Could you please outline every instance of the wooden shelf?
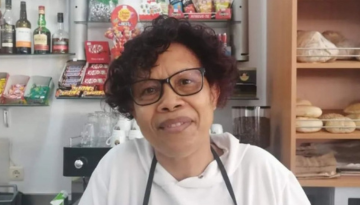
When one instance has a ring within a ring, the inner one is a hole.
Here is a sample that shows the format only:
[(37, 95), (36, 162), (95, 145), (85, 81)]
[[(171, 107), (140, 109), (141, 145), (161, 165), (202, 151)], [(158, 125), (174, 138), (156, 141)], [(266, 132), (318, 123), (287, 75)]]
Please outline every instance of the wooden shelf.
[(303, 187), (360, 187), (360, 177), (348, 176), (342, 176), (342, 177), (331, 179), (298, 179), (300, 183)]
[(338, 134), (330, 133), (324, 130), (320, 130), (322, 131), (311, 133), (296, 133), (296, 139), (305, 139), (318, 140), (316, 139), (322, 140), (335, 139), (333, 140), (350, 139), (359, 139), (360, 141), (360, 131), (358, 130), (354, 131), (353, 133), (343, 134)]
[(360, 61), (354, 60), (339, 60), (334, 62), (328, 63), (297, 63), (297, 69), (360, 69)]

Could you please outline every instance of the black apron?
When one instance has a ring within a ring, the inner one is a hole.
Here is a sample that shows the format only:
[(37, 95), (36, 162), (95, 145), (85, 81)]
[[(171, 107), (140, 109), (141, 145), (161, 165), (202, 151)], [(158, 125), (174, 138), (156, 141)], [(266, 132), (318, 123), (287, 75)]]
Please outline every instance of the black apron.
[[(234, 203), (234, 205), (237, 205), (236, 199), (234, 194), (233, 189), (231, 184), (224, 166), (221, 161), (218, 155), (212, 147), (211, 149), (212, 153), (218, 165), (227, 188), (232, 199)], [(148, 205), (154, 176), (155, 169), (157, 162), (155, 155), (154, 156), (152, 162), (147, 184), (144, 197), (143, 204), (144, 205)]]

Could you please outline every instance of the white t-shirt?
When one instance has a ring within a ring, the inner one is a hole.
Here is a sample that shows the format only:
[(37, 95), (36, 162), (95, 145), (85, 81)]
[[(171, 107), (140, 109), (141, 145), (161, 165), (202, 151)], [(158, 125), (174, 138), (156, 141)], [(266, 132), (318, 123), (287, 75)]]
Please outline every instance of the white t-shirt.
[[(239, 143), (235, 137), (227, 132), (223, 134), (211, 136), (212, 142), (225, 151), (220, 158), (224, 165), (232, 185), (238, 205), (311, 205), (302, 188), (293, 174), (268, 152), (258, 147)], [(137, 139), (117, 146), (108, 152), (98, 164), (80, 201), (79, 205), (142, 205), (153, 155), (152, 146), (144, 139)], [(192, 177), (178, 181), (157, 162), (149, 201), (149, 205), (234, 205), (217, 164), (214, 159), (207, 167), (201, 177)]]

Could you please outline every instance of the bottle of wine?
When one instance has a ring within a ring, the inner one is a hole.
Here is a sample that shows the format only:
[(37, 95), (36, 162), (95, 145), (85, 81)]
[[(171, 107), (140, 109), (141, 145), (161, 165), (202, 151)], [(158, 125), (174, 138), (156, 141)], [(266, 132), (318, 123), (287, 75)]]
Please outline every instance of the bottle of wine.
[(50, 30), (46, 28), (45, 11), (45, 7), (43, 6), (39, 6), (39, 10), (38, 29), (37, 27), (34, 31), (34, 54), (48, 54), (50, 53), (51, 35)]
[(69, 45), (69, 34), (64, 30), (63, 19), (63, 13), (58, 13), (58, 31), (53, 34), (52, 41), (52, 53), (68, 53)]
[(1, 53), (6, 54), (14, 54), (15, 52), (15, 45), (16, 41), (15, 34), (15, 28), (13, 15), (12, 8), (12, 0), (6, 0), (6, 8), (5, 12), (3, 16), (3, 23), (1, 27), (1, 46), (2, 48)]
[(31, 40), (32, 33), (31, 28), (31, 23), (28, 21), (27, 16), (26, 7), (26, 3), (25, 1), (21, 1), (20, 19), (16, 22), (16, 53), (21, 54), (31, 54), (31, 49), (32, 45)]

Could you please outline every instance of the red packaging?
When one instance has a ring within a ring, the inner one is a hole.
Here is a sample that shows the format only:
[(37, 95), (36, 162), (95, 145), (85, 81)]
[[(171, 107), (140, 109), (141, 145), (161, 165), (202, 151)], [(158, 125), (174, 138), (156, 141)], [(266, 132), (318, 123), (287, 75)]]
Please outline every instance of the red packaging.
[(87, 77), (85, 78), (91, 78), (89, 77), (93, 78), (95, 77), (98, 78), (106, 78), (107, 74), (107, 69), (99, 69), (95, 70), (91, 69), (88, 69), (86, 72), (85, 76)]
[(104, 84), (106, 79), (104, 78), (85, 78), (83, 82), (84, 85), (102, 85)]
[(86, 41), (85, 44), (85, 48), (87, 61), (88, 63), (101, 64), (109, 64), (110, 62), (110, 51), (108, 42), (104, 41)]

